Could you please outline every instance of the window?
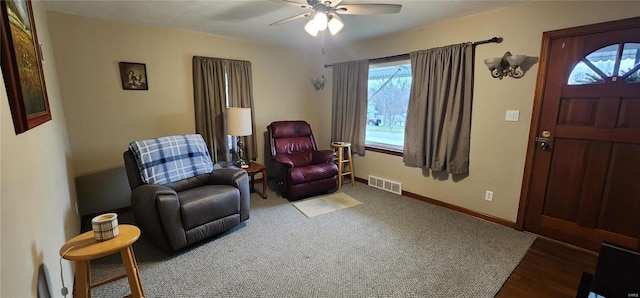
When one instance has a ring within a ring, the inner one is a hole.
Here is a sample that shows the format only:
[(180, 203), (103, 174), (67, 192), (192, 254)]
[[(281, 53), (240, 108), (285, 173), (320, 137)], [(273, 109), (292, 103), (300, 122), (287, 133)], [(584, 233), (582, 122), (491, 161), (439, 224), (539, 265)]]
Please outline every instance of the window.
[(369, 68), (368, 85), (368, 95), (367, 118), (365, 145), (369, 147), (393, 151), (402, 152), (404, 143), (404, 130), (411, 86), (411, 67), (409, 59), (399, 61), (371, 64)]
[(598, 84), (604, 83), (606, 78), (614, 82), (619, 78), (623, 79), (627, 83), (636, 83), (640, 82), (640, 43), (626, 43), (621, 45), (619, 44), (610, 45), (596, 50), (580, 60), (573, 69), (568, 79), (568, 85), (575, 85)]

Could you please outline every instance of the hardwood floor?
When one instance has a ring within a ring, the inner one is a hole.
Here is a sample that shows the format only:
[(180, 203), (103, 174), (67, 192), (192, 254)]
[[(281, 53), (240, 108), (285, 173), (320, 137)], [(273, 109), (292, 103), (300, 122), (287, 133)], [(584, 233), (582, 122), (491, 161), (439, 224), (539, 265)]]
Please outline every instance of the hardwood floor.
[(597, 253), (577, 248), (549, 239), (538, 237), (533, 244), (521, 262), (508, 279), (496, 296), (508, 298), (513, 297), (575, 297), (581, 277), (583, 272), (594, 274), (597, 258)]

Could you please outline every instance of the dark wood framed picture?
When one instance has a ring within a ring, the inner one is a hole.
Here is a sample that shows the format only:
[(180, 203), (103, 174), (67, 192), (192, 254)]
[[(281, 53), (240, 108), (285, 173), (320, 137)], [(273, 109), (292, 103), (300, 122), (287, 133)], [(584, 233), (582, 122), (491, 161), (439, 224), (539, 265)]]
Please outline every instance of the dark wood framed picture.
[(120, 69), (120, 73), (122, 84), (122, 88), (125, 90), (148, 90), (148, 86), (146, 69), (146, 65), (142, 63), (120, 62), (119, 65)]
[(1, 64), (7, 93), (14, 124), (16, 135), (51, 120), (51, 116), (42, 66), (42, 55), (40, 46), (38, 42), (32, 9), (31, 1), (6, 0), (0, 2)]

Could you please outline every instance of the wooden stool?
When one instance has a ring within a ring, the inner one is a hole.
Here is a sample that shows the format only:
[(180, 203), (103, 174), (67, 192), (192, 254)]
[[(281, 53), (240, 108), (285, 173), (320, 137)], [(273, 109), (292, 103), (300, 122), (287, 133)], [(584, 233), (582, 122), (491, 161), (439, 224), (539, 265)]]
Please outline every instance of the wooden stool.
[[(338, 190), (340, 190), (342, 185), (342, 176), (346, 175), (350, 176), (352, 186), (356, 185), (355, 184), (354, 169), (353, 169), (351, 149), (351, 143), (347, 142), (332, 142), (331, 145), (332, 149), (337, 152), (337, 157), (335, 161), (337, 163), (339, 171), (338, 172)], [(344, 167), (343, 163), (348, 163), (348, 170)], [(346, 159), (345, 156), (345, 150), (346, 152)]]
[[(91, 297), (91, 288), (99, 286), (127, 277), (132, 293), (129, 297), (140, 298), (144, 297), (144, 295), (139, 276), (139, 272), (133, 251), (132, 244), (140, 237), (140, 231), (137, 226), (123, 224), (118, 226), (119, 234), (112, 239), (100, 242), (94, 239), (94, 231), (89, 231), (75, 237), (66, 242), (60, 250), (60, 254), (64, 259), (71, 260), (76, 262), (76, 280), (74, 284), (74, 293), (73, 297)], [(110, 255), (119, 251), (120, 253), (126, 274), (93, 284), (91, 284), (91, 279), (90, 260)]]

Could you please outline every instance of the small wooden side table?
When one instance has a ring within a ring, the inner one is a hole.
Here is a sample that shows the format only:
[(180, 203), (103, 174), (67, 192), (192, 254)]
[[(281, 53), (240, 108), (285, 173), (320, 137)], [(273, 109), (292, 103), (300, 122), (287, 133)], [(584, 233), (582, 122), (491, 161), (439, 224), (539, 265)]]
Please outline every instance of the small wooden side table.
[(263, 199), (267, 199), (267, 171), (265, 166), (259, 163), (255, 162), (250, 162), (250, 164), (248, 168), (244, 168), (244, 170), (246, 170), (248, 174), (251, 178), (251, 192), (255, 191), (254, 187), (255, 181), (255, 175), (261, 172), (263, 181), (262, 182), (263, 186), (263, 190), (262, 195)]
[[(352, 186), (355, 186), (354, 170), (353, 167), (351, 149), (351, 142), (332, 142), (331, 145), (332, 149), (337, 152), (337, 157), (335, 161), (337, 163), (339, 171), (338, 172), (338, 190), (340, 190), (343, 182), (342, 177), (346, 175), (350, 176)], [(345, 167), (343, 163), (347, 163), (348, 167), (348, 171)]]
[[(132, 244), (137, 241), (140, 235), (140, 231), (138, 227), (131, 225), (123, 224), (118, 226), (119, 234), (112, 239), (100, 242), (94, 239), (94, 231), (89, 231), (75, 237), (66, 242), (60, 250), (60, 255), (65, 259), (76, 262), (76, 279), (74, 285), (74, 297), (86, 298), (91, 297), (91, 288), (99, 286), (127, 277), (130, 287), (132, 293), (129, 297), (140, 298), (144, 297), (144, 295), (139, 276), (139, 272), (133, 251)], [(103, 281), (92, 284), (91, 279), (90, 260), (110, 255), (117, 252), (120, 252), (126, 274)]]

